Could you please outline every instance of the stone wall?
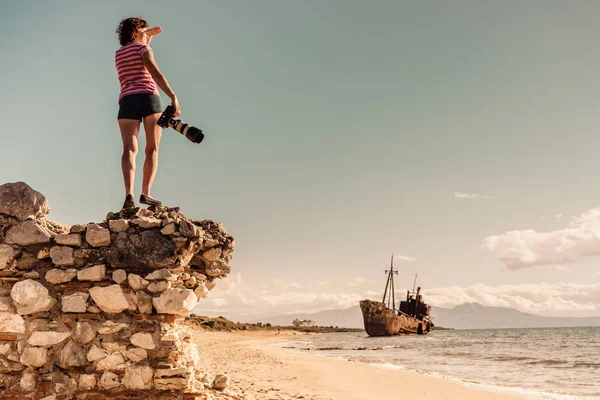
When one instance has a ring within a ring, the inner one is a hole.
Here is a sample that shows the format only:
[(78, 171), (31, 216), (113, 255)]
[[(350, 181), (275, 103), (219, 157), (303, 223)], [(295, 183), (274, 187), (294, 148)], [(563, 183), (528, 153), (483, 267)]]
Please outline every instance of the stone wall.
[(61, 225), (45, 219), (50, 207), (43, 195), (21, 182), (0, 185), (0, 398), (84, 398), (93, 399), (204, 398), (212, 390), (226, 387), (229, 377), (222, 375), (211, 378), (211, 371), (198, 371), (195, 366), (199, 351), (189, 341), (189, 333), (182, 321), (194, 307), (215, 285), (215, 279), (227, 277), (234, 244), (233, 239), (220, 224), (209, 220), (193, 221), (174, 208), (158, 207), (152, 209), (136, 208), (108, 214), (104, 222), (70, 226)]

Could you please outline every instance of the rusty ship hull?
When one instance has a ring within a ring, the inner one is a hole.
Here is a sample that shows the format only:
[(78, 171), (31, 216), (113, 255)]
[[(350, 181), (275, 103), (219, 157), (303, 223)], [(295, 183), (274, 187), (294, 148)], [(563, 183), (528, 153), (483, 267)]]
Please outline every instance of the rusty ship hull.
[(387, 307), (384, 303), (370, 300), (361, 300), (360, 307), (363, 315), (365, 330), (369, 336), (387, 336), (411, 334), (424, 334), (428, 332), (434, 327), (430, 320), (421, 320), (405, 314), (398, 315), (395, 311)]

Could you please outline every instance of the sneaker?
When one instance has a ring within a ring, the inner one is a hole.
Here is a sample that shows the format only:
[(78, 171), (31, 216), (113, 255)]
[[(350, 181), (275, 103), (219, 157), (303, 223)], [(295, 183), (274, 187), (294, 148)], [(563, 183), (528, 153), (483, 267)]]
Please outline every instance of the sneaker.
[(127, 195), (122, 208), (125, 209), (134, 208), (135, 206), (134, 198), (132, 194), (129, 194)]
[(162, 205), (162, 202), (148, 195), (143, 195), (143, 193), (140, 197), (140, 203), (152, 206), (155, 206)]

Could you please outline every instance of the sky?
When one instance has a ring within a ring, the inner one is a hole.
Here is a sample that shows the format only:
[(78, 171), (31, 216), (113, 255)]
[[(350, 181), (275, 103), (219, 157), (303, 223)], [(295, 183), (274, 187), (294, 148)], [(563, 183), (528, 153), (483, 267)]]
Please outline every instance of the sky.
[[(396, 284), (401, 292), (412, 287), (415, 273), (427, 302), (446, 308), (466, 302), (508, 307), (544, 315), (600, 316), (600, 186), (599, 182), (600, 54), (597, 50), (599, 3), (592, 1), (404, 1), (396, 0), (216, 1), (28, 1), (0, 3), (0, 86), (2, 90), (0, 183), (24, 181), (47, 197), (51, 210), (48, 219), (66, 224), (98, 222), (122, 206), (124, 191), (120, 167), (121, 143), (116, 120), (119, 90), (113, 55), (119, 47), (115, 31), (120, 19), (138, 15), (164, 31), (151, 42), (159, 67), (180, 99), (183, 120), (204, 130), (207, 138), (197, 146), (170, 129), (163, 132), (153, 196), (194, 219), (219, 220), (236, 240), (231, 273), (198, 306), (197, 313), (246, 316), (351, 307), (364, 298), (381, 298), (392, 253), (399, 273)], [(136, 200), (140, 193), (143, 152), (137, 157)], [(169, 100), (161, 91), (163, 107)]]

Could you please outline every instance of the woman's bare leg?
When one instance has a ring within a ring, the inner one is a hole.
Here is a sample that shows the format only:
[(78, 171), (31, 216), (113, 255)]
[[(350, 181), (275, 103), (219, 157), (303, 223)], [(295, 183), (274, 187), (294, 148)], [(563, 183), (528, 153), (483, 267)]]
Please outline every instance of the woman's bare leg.
[(140, 121), (133, 119), (119, 119), (118, 122), (121, 133), (123, 148), (121, 163), (126, 195), (134, 193), (135, 165), (135, 160), (138, 149), (138, 137), (140, 125)]
[(161, 113), (157, 113), (145, 117), (143, 121), (146, 136), (145, 159), (143, 170), (142, 194), (149, 196), (152, 185), (157, 171), (158, 163), (158, 155), (160, 139), (161, 139), (162, 129), (157, 123)]

